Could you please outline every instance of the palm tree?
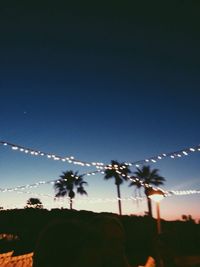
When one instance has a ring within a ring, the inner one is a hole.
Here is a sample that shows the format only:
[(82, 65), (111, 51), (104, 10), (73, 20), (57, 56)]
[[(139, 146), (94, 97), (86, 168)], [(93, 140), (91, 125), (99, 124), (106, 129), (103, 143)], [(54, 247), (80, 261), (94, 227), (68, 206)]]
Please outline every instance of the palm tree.
[(43, 207), (43, 205), (41, 201), (39, 200), (41, 199), (35, 198), (29, 198), (27, 202), (27, 206), (26, 204), (25, 208), (33, 208), (42, 209)]
[(119, 208), (119, 214), (122, 215), (121, 202), (120, 186), (123, 182), (125, 179), (125, 181), (127, 180), (127, 176), (130, 172), (130, 171), (129, 167), (124, 164), (125, 163), (120, 163), (116, 161), (112, 160), (110, 165), (109, 165), (105, 171), (105, 177), (103, 177), (107, 180), (111, 178), (114, 178), (115, 180), (115, 184), (117, 187), (118, 204)]
[(142, 185), (139, 179), (134, 176), (131, 176), (132, 180), (133, 179), (129, 185), (130, 186), (135, 186), (135, 196), (138, 207), (139, 205), (139, 201), (138, 201), (139, 199), (137, 197), (141, 198), (141, 189)]
[(144, 166), (140, 169), (141, 168), (137, 168), (137, 171), (133, 173), (136, 175), (137, 179), (138, 178), (143, 182), (144, 186), (144, 192), (146, 196), (147, 200), (148, 208), (148, 213), (152, 218), (152, 207), (151, 200), (148, 195), (149, 195), (149, 190), (151, 189), (151, 185), (157, 186), (162, 185), (164, 184), (165, 178), (159, 175), (159, 170), (157, 169), (153, 169), (151, 170), (150, 166)]
[(67, 171), (60, 175), (60, 179), (55, 182), (54, 187), (56, 193), (55, 197), (63, 197), (67, 195), (68, 195), (70, 202), (70, 209), (72, 209), (73, 201), (73, 199), (75, 196), (74, 188), (76, 188), (78, 193), (82, 195), (84, 194), (87, 195), (87, 193), (84, 188), (84, 185), (87, 185), (87, 181), (86, 183), (83, 179), (83, 175), (78, 175), (78, 172), (73, 173), (73, 171)]

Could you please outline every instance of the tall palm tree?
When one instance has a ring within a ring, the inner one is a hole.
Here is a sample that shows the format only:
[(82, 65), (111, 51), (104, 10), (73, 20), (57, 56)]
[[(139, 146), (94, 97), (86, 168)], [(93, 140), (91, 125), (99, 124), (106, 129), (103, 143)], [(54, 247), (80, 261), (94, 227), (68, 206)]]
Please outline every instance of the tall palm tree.
[(56, 197), (63, 197), (67, 195), (69, 197), (70, 203), (70, 209), (72, 209), (73, 203), (73, 198), (75, 197), (75, 193), (74, 190), (76, 187), (78, 193), (82, 195), (84, 194), (87, 195), (87, 193), (84, 188), (84, 185), (87, 185), (87, 181), (86, 183), (83, 179), (83, 175), (78, 175), (78, 172), (73, 173), (73, 171), (67, 171), (60, 175), (60, 179), (55, 182), (54, 187), (55, 191), (57, 192), (55, 196)]
[(123, 182), (125, 180), (126, 182), (127, 178), (127, 175), (131, 172), (128, 166), (127, 167), (124, 163), (120, 163), (116, 161), (112, 160), (110, 165), (109, 165), (105, 171), (105, 176), (103, 177), (107, 180), (111, 178), (114, 178), (115, 180), (115, 184), (117, 188), (118, 203), (119, 209), (119, 214), (122, 215), (121, 202), (120, 186)]
[(144, 192), (146, 196), (147, 200), (148, 208), (148, 213), (152, 218), (152, 207), (151, 200), (149, 197), (149, 190), (151, 189), (151, 185), (157, 186), (162, 185), (164, 184), (165, 178), (159, 175), (159, 170), (157, 169), (153, 169), (151, 170), (150, 166), (143, 166), (141, 169), (139, 168), (138, 167), (136, 172), (134, 172), (135, 176), (141, 180), (144, 184)]

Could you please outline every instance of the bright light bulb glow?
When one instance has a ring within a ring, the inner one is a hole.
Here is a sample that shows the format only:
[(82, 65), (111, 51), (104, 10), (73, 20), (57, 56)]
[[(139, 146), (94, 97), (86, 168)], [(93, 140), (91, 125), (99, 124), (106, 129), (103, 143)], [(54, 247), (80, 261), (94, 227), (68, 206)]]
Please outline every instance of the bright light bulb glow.
[(13, 151), (14, 150), (18, 150), (18, 147), (16, 146), (12, 146)]
[(160, 202), (164, 197), (163, 195), (159, 194), (153, 194), (149, 196), (149, 198), (156, 202)]

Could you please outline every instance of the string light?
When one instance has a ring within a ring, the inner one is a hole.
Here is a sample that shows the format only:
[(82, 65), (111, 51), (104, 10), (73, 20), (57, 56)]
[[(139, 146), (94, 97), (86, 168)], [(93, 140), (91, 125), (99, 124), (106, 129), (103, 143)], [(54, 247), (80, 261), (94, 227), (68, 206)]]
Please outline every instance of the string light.
[[(118, 201), (119, 199), (124, 202), (137, 201), (144, 201), (145, 199), (145, 197), (137, 197), (129, 196), (131, 197), (121, 198), (89, 198), (85, 199), (75, 198), (73, 199), (73, 203), (88, 204), (94, 204), (109, 203), (113, 203)], [(54, 196), (47, 194), (38, 193), (27, 191), (22, 190), (22, 191), (18, 189), (19, 190), (15, 190), (15, 193), (20, 194), (28, 194), (36, 197), (49, 198), (57, 201), (54, 201), (53, 206), (56, 206), (56, 208), (59, 208), (58, 204), (61, 206), (66, 205), (66, 200), (69, 200), (69, 197), (65, 197), (64, 199), (56, 198)], [(190, 190), (176, 191), (172, 190), (170, 191), (164, 191), (166, 197), (176, 195), (174, 196), (179, 196), (195, 194), (200, 194), (200, 190)], [(7, 204), (7, 208), (4, 208), (4, 210), (11, 209), (16, 209), (20, 208), (16, 206), (9, 207)], [(7, 191), (10, 192), (12, 191)], [(59, 207), (62, 208), (64, 207)]]
[[(117, 171), (117, 173), (123, 176), (125, 176), (131, 181), (137, 183), (141, 183), (139, 184), (143, 187), (152, 188), (155, 190), (162, 190), (164, 195), (166, 196), (175, 195), (182, 195), (199, 194), (200, 192), (200, 190), (192, 190), (176, 191), (172, 190), (168, 191), (169, 190), (164, 190), (161, 188), (157, 187), (153, 187), (136, 177), (128, 175), (125, 175), (119, 171)], [(22, 192), (20, 193), (26, 192), (25, 189), (30, 189), (39, 187), (41, 185), (46, 185), (50, 184), (53, 185), (56, 183), (60, 182), (58, 178), (57, 180), (52, 180), (44, 181), (44, 180), (31, 184), (22, 185), (11, 188), (0, 188), (0, 192), (4, 193), (9, 192)], [(98, 171), (90, 172), (82, 174), (82, 176), (87, 175), (87, 176), (94, 175), (98, 173), (104, 174), (104, 171), (96, 170)], [(43, 194), (38, 194), (38, 196), (46, 196)], [(78, 179), (78, 176), (73, 176), (77, 179)], [(30, 192), (31, 194), (33, 193), (31, 192)]]
[[(35, 183), (23, 185), (18, 186), (10, 188), (0, 188), (0, 192), (11, 192), (19, 190), (23, 190), (29, 188), (33, 188), (37, 187), (41, 185), (53, 184), (58, 183), (60, 179), (55, 179), (57, 180), (53, 179), (55, 180), (48, 180), (46, 181), (42, 180)], [(80, 175), (85, 176), (92, 176), (90, 175), (94, 176), (96, 174), (101, 173), (99, 174), (103, 174), (105, 173), (101, 170), (97, 170), (92, 172), (87, 172)], [(78, 174), (77, 176), (71, 175), (77, 179), (79, 178)]]
[(138, 167), (143, 164), (148, 163), (150, 162), (155, 163), (159, 160), (161, 160), (168, 157), (173, 159), (180, 158), (184, 156), (188, 156), (190, 154), (195, 152), (200, 151), (200, 145), (197, 145), (193, 147), (189, 147), (181, 150), (168, 153), (165, 153), (161, 154), (148, 158), (134, 162), (126, 162), (125, 165), (128, 166), (133, 166)]
[[(21, 186), (18, 186), (14, 188), (10, 188), (0, 189), (0, 192), (4, 193), (9, 192), (15, 192), (19, 194), (28, 194), (33, 195), (37, 197), (53, 198), (55, 200), (59, 200), (60, 202), (60, 198), (56, 198), (54, 196), (46, 194), (31, 192), (32, 191), (27, 191), (24, 189), (29, 189), (37, 187), (41, 185), (48, 184), (54, 184), (60, 180), (52, 180), (50, 181), (40, 181), (34, 184)], [(155, 188), (152, 187), (155, 190), (162, 190), (164, 195), (167, 196), (174, 196), (172, 195), (178, 196), (196, 194), (200, 194), (200, 190), (190, 190), (178, 191), (170, 190), (170, 191), (159, 188), (160, 187)], [(101, 203), (116, 202), (120, 199), (118, 198), (99, 198), (95, 199), (87, 198), (87, 200), (79, 199), (74, 199), (73, 202), (86, 203)], [(145, 198), (143, 197), (131, 197), (133, 196), (126, 198), (120, 198), (121, 201), (129, 201), (133, 200), (135, 201), (142, 200)], [(130, 180), (140, 182), (142, 186), (151, 187), (151, 186), (147, 184), (145, 184), (140, 180), (137, 178), (132, 178), (131, 176), (127, 176)], [(65, 196), (65, 200), (70, 198), (66, 197)]]
[[(65, 157), (59, 156), (54, 154), (38, 151), (39, 150), (29, 148), (3, 141), (0, 141), (0, 145), (7, 146), (11, 146), (12, 150), (16, 150), (29, 154), (36, 156), (45, 156), (49, 159), (52, 159), (56, 161), (61, 161), (71, 163), (77, 165), (91, 167), (89, 166), (94, 166), (98, 169), (106, 169), (110, 167), (112, 168), (112, 165), (106, 165), (105, 163), (99, 162), (88, 162), (75, 159), (73, 156)], [(146, 163), (151, 163), (149, 162), (155, 163), (158, 161), (168, 157), (173, 159), (180, 158), (184, 156), (188, 156), (191, 153), (193, 153), (197, 151), (200, 151), (200, 145), (197, 145), (193, 147), (189, 147), (181, 150), (168, 153), (164, 153), (148, 158), (134, 162), (125, 162), (123, 166), (121, 167), (128, 167), (126, 166), (133, 167), (140, 167), (140, 165), (142, 165)], [(118, 168), (117, 164), (115, 168)]]
[[(190, 190), (181, 190), (177, 191), (173, 190), (164, 190), (160, 188), (154, 188), (154, 190), (161, 190), (164, 192), (165, 196), (174, 196), (172, 195), (178, 196), (187, 195), (200, 194), (200, 190), (188, 189)], [(21, 189), (21, 190), (18, 188), (14, 190), (7, 189), (3, 189), (5, 190), (1, 192), (14, 192), (24, 194), (31, 194), (37, 196), (43, 197), (52, 198), (56, 200), (60, 200), (60, 198), (57, 198), (51, 195), (39, 193), (37, 193), (29, 191), (25, 191)], [(132, 200), (141, 200), (145, 197), (131, 197), (133, 196), (126, 198), (101, 198), (93, 199), (95, 201), (107, 202), (112, 201), (116, 201), (120, 199), (121, 201)], [(87, 200), (78, 199), (74, 199), (74, 201), (79, 202), (85, 202), (93, 200), (91, 199), (93, 198), (87, 198)], [(69, 199), (69, 197), (65, 197), (65, 199)]]
[(170, 190), (172, 191), (168, 191), (169, 195), (175, 195), (180, 196), (185, 195), (200, 194), (200, 190), (184, 190), (180, 191)]
[[(40, 186), (40, 185), (51, 184), (59, 183), (61, 181), (58, 179), (56, 180), (41, 181), (31, 184), (30, 184), (19, 186), (12, 188), (7, 188), (1, 189), (0, 187), (0, 192), (11, 192), (16, 191), (20, 189), (23, 190), (28, 188), (32, 188)], [(139, 183), (144, 187), (153, 187), (148, 184), (143, 182), (143, 181), (136, 177), (128, 175), (126, 175), (117, 170), (116, 171), (116, 172), (124, 177), (128, 178), (130, 181)], [(106, 172), (98, 170), (93, 172), (88, 172), (81, 175), (84, 176), (89, 176), (94, 175), (99, 173), (103, 174)], [(153, 189), (157, 190), (155, 189), (163, 190), (163, 193), (166, 194), (167, 194), (167, 192), (160, 188), (153, 188)], [(79, 176), (75, 176), (71, 175), (77, 179), (79, 178)]]
[[(60, 182), (60, 178), (56, 180), (40, 181), (32, 184), (28, 184), (19, 186), (12, 188), (3, 188), (5, 189), (0, 188), (0, 192), (13, 192), (15, 191), (28, 189), (37, 187), (41, 185), (53, 184), (58, 183)], [(144, 187), (151, 187), (150, 185), (145, 183), (141, 180), (139, 178), (121, 173), (118, 168), (120, 166), (116, 165), (112, 167), (111, 166), (113, 165), (110, 165), (106, 168), (109, 169), (114, 169), (117, 173), (133, 182), (138, 182)], [(105, 174), (105, 172), (101, 170), (97, 170), (92, 172), (87, 172), (81, 175), (84, 176), (94, 176), (94, 175), (99, 173), (101, 174)], [(77, 179), (80, 177), (78, 176), (77, 176), (71, 175)], [(123, 166), (120, 168), (123, 169), (127, 167)], [(163, 191), (163, 193), (167, 193), (165, 192)], [(162, 190), (161, 188), (160, 190)]]
[(120, 198), (90, 198), (84, 199), (84, 200), (79, 198), (77, 199), (73, 199), (73, 202), (82, 203), (86, 203), (84, 202), (89, 203), (87, 202), (92, 203), (101, 203), (116, 202), (120, 199), (122, 201), (134, 201), (143, 200), (146, 198), (144, 197), (134, 197), (130, 196), (132, 197)]
[[(104, 174), (106, 169), (110, 170), (114, 169), (116, 172), (124, 177), (126, 176), (130, 181), (140, 183), (144, 187), (151, 187), (150, 185), (145, 183), (141, 180), (135, 177), (123, 174), (120, 170), (122, 170), (128, 166), (134, 166), (138, 168), (140, 165), (151, 162), (154, 163), (167, 157), (174, 159), (183, 157), (200, 150), (200, 145), (183, 149), (178, 151), (167, 153), (160, 154), (146, 159), (135, 162), (125, 162), (124, 165), (120, 165), (120, 168), (117, 164), (113, 166), (111, 164), (107, 165), (103, 163), (99, 162), (89, 162), (81, 161), (76, 159), (72, 156), (66, 157), (62, 157), (54, 154), (43, 152), (14, 144), (8, 142), (0, 141), (0, 144), (4, 146), (10, 146), (12, 150), (23, 152), (27, 154), (30, 154), (34, 156), (45, 156), (50, 159), (57, 161), (61, 161), (76, 164), (74, 165), (86, 166), (88, 167), (93, 166), (97, 168), (97, 171), (90, 172), (83, 174), (88, 176), (92, 175), (92, 176), (98, 173)], [(3, 188), (5, 189), (0, 188), (0, 192), (9, 192), (28, 193), (32, 194), (32, 192), (26, 191), (24, 189), (29, 189), (37, 187), (44, 184), (54, 184), (60, 181), (59, 180), (41, 181), (36, 183), (19, 186), (12, 188)], [(173, 191), (174, 190), (168, 191), (164, 191), (163, 189), (163, 193), (167, 196), (174, 195), (179, 196), (184, 195), (199, 194), (200, 190), (195, 190)], [(101, 201), (116, 201), (119, 199), (101, 199)], [(39, 196), (46, 196), (43, 194), (36, 194)], [(78, 176), (74, 177), (78, 179)], [(120, 199), (123, 201), (126, 199)], [(128, 198), (129, 200), (134, 199)], [(100, 199), (97, 200), (100, 201)], [(91, 201), (93, 200), (88, 200)]]
[[(73, 201), (75, 203), (101, 203), (116, 202), (120, 199), (122, 201), (136, 201), (141, 200), (141, 201), (145, 199), (144, 197), (137, 197), (129, 196), (131, 197), (121, 198), (88, 198), (87, 196), (87, 199), (74, 198)], [(32, 195), (36, 197), (41, 197), (50, 198), (53, 200), (65, 203), (66, 205), (66, 200), (69, 200), (70, 198), (66, 196), (65, 198), (64, 196), (64, 200), (61, 199), (57, 197), (47, 194), (37, 193), (29, 191), (27, 191), (15, 190), (16, 193), (21, 194), (28, 194)], [(11, 192), (10, 190), (9, 192)]]
[(11, 147), (12, 150), (16, 150), (22, 152), (26, 153), (24, 154), (29, 154), (35, 156), (45, 156), (49, 159), (56, 160), (54, 161), (59, 161), (68, 162), (68, 163), (77, 165), (90, 167), (91, 166), (99, 167), (100, 166), (104, 166), (104, 164), (100, 162), (87, 162), (76, 159), (72, 156), (63, 157), (58, 155), (40, 151), (39, 150), (26, 147), (19, 145), (14, 144), (9, 142), (1, 141), (0, 140), (0, 145), (7, 146)]

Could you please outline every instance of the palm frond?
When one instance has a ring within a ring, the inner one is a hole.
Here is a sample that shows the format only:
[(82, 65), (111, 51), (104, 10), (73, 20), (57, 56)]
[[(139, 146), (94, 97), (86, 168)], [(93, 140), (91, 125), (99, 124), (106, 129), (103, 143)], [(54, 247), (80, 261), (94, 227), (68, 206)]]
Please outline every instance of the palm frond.
[[(107, 180), (111, 178), (113, 178), (115, 179), (115, 183), (116, 185), (120, 185), (123, 181), (123, 180), (127, 180), (127, 175), (131, 172), (128, 166), (124, 166), (126, 165), (123, 163), (119, 163), (118, 161), (114, 160), (112, 160), (110, 166), (113, 169), (107, 169), (105, 170), (105, 174), (104, 178)], [(117, 170), (116, 168), (117, 165)]]
[[(83, 194), (87, 194), (87, 192), (85, 191), (83, 186), (88, 184), (87, 183), (87, 182), (83, 180), (83, 176), (85, 175), (78, 175), (78, 172), (74, 172), (70, 170), (70, 171), (63, 172), (60, 176), (59, 180), (56, 181), (54, 185), (54, 188), (56, 192), (56, 197), (63, 197), (67, 195), (71, 198), (71, 199), (75, 197), (74, 187), (77, 187), (77, 194), (78, 193)], [(81, 189), (78, 190), (78, 188), (79, 188)]]
[(156, 185), (162, 185), (164, 183), (165, 179), (165, 178), (159, 175), (159, 170), (157, 169), (150, 169), (150, 166), (143, 166), (141, 169), (137, 168), (137, 171), (134, 173), (138, 178), (143, 180), (144, 182), (145, 183), (151, 185), (149, 184)]
[(83, 194), (87, 195), (87, 193), (83, 187), (81, 186), (77, 188), (77, 193), (82, 194), (80, 195), (85, 195)]

